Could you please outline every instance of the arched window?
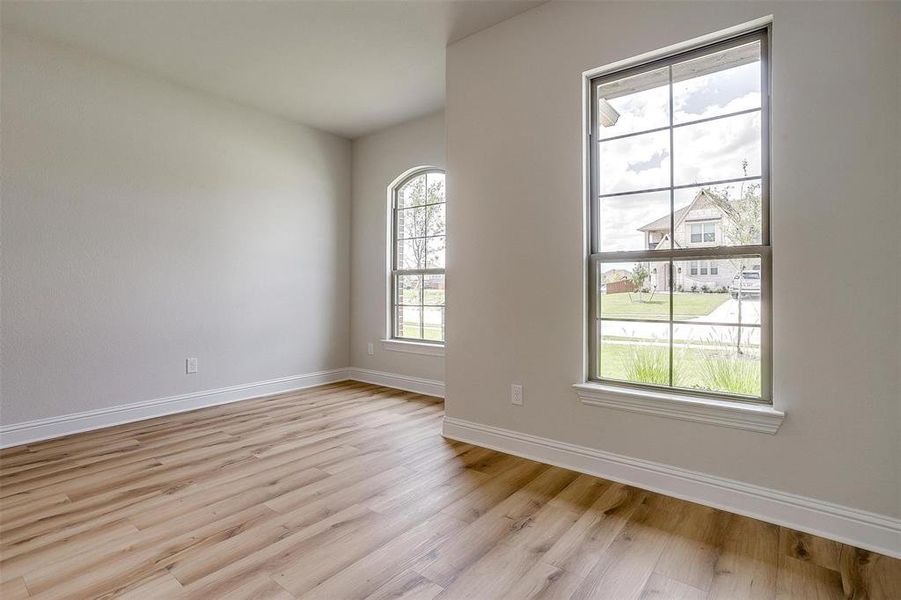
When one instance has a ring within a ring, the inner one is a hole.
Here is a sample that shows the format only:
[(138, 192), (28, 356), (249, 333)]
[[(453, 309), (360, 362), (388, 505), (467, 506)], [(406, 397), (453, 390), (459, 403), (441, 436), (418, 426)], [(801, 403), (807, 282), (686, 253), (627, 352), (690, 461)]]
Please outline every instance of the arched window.
[(444, 171), (432, 168), (424, 168), (412, 172), (391, 188), (392, 249), (391, 254), (391, 338), (399, 340), (443, 344), (445, 339), (445, 255), (446, 223), (445, 212), (446, 200)]

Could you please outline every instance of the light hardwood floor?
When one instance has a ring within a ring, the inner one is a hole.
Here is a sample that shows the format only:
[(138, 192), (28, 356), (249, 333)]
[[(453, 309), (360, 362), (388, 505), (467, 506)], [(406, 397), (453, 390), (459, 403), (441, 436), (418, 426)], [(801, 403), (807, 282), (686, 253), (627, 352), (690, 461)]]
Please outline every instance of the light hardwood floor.
[(901, 598), (901, 562), (820, 538), (604, 480), (442, 438), (439, 431), (444, 406), (436, 399), (371, 385), (349, 382), (144, 421), (0, 451), (0, 596), (5, 600), (24, 598), (254, 598), (293, 599), (570, 598), (651, 599), (676, 598)]

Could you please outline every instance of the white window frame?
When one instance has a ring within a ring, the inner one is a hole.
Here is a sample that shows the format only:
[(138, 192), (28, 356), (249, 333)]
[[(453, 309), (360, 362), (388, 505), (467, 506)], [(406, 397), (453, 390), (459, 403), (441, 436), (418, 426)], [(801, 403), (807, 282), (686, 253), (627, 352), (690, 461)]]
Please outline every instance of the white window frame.
[[(398, 240), (397, 223), (397, 195), (400, 189), (414, 178), (432, 173), (446, 174), (445, 170), (435, 166), (425, 165), (410, 169), (401, 174), (388, 188), (387, 226), (387, 255), (386, 334), (382, 340), (382, 346), (385, 350), (433, 356), (444, 356), (446, 333), (444, 341), (396, 336), (395, 324), (397, 316), (396, 289), (396, 279), (398, 275), (426, 275), (437, 274), (444, 275), (446, 284), (446, 268), (397, 269), (397, 244)], [(446, 306), (446, 286), (445, 288), (444, 321), (446, 330), (447, 311)], [(445, 187), (445, 199), (443, 203), (446, 207), (447, 199)], [(424, 308), (421, 312), (421, 319), (424, 318)], [(445, 230), (445, 249), (447, 238)]]
[[(586, 117), (585, 188), (588, 199), (586, 215), (586, 339), (583, 383), (574, 384), (582, 403), (775, 434), (786, 414), (774, 408), (772, 397), (772, 375), (771, 263), (769, 210), (770, 144), (770, 78), (769, 51), (772, 17), (766, 17), (721, 32), (586, 72), (584, 78)], [(764, 75), (762, 83), (761, 129), (763, 154), (761, 158), (762, 238), (760, 245), (723, 247), (677, 248), (661, 251), (599, 252), (595, 215), (598, 202), (594, 135), (597, 82), (603, 77), (609, 79), (624, 76), (631, 69), (656, 67), (714, 51), (716, 47), (732, 44), (740, 38), (748, 39), (761, 38), (761, 62)], [(761, 398), (750, 399), (724, 394), (598, 380), (592, 377), (597, 364), (595, 351), (597, 308), (597, 262), (602, 259), (610, 261), (646, 260), (659, 257), (669, 261), (714, 258), (725, 256), (755, 256), (760, 258), (763, 275), (761, 297)]]

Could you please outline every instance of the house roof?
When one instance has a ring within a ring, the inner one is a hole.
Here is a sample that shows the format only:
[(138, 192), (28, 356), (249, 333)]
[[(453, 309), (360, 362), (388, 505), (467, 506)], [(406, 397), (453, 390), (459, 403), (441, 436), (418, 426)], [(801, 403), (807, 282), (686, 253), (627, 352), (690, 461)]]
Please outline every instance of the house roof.
[[(668, 231), (661, 240), (657, 244), (653, 249), (656, 250), (669, 249), (670, 236)], [(678, 242), (674, 242), (673, 245), (674, 248), (679, 248), (682, 246)]]
[[(670, 216), (668, 214), (639, 228), (639, 231), (668, 231), (670, 226)], [(674, 212), (675, 221), (679, 221), (693, 204), (693, 203)]]
[[(677, 226), (698, 203), (700, 199), (709, 197), (706, 189), (702, 189), (696, 195), (690, 204), (684, 207), (679, 209), (674, 212), (674, 222)], [(670, 219), (668, 214), (639, 228), (638, 231), (669, 231)]]

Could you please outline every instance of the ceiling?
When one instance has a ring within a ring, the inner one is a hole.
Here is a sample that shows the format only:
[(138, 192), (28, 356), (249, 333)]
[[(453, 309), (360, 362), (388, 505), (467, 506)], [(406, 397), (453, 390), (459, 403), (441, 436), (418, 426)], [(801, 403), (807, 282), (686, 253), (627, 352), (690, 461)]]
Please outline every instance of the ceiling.
[(445, 45), (541, 4), (540, 0), (399, 1), (359, 0), (331, 1), (169, 1), (73, 0), (44, 2), (3, 0), (2, 25), (29, 34), (61, 41), (174, 81), (352, 139), (402, 121), (438, 110), (445, 104)]

